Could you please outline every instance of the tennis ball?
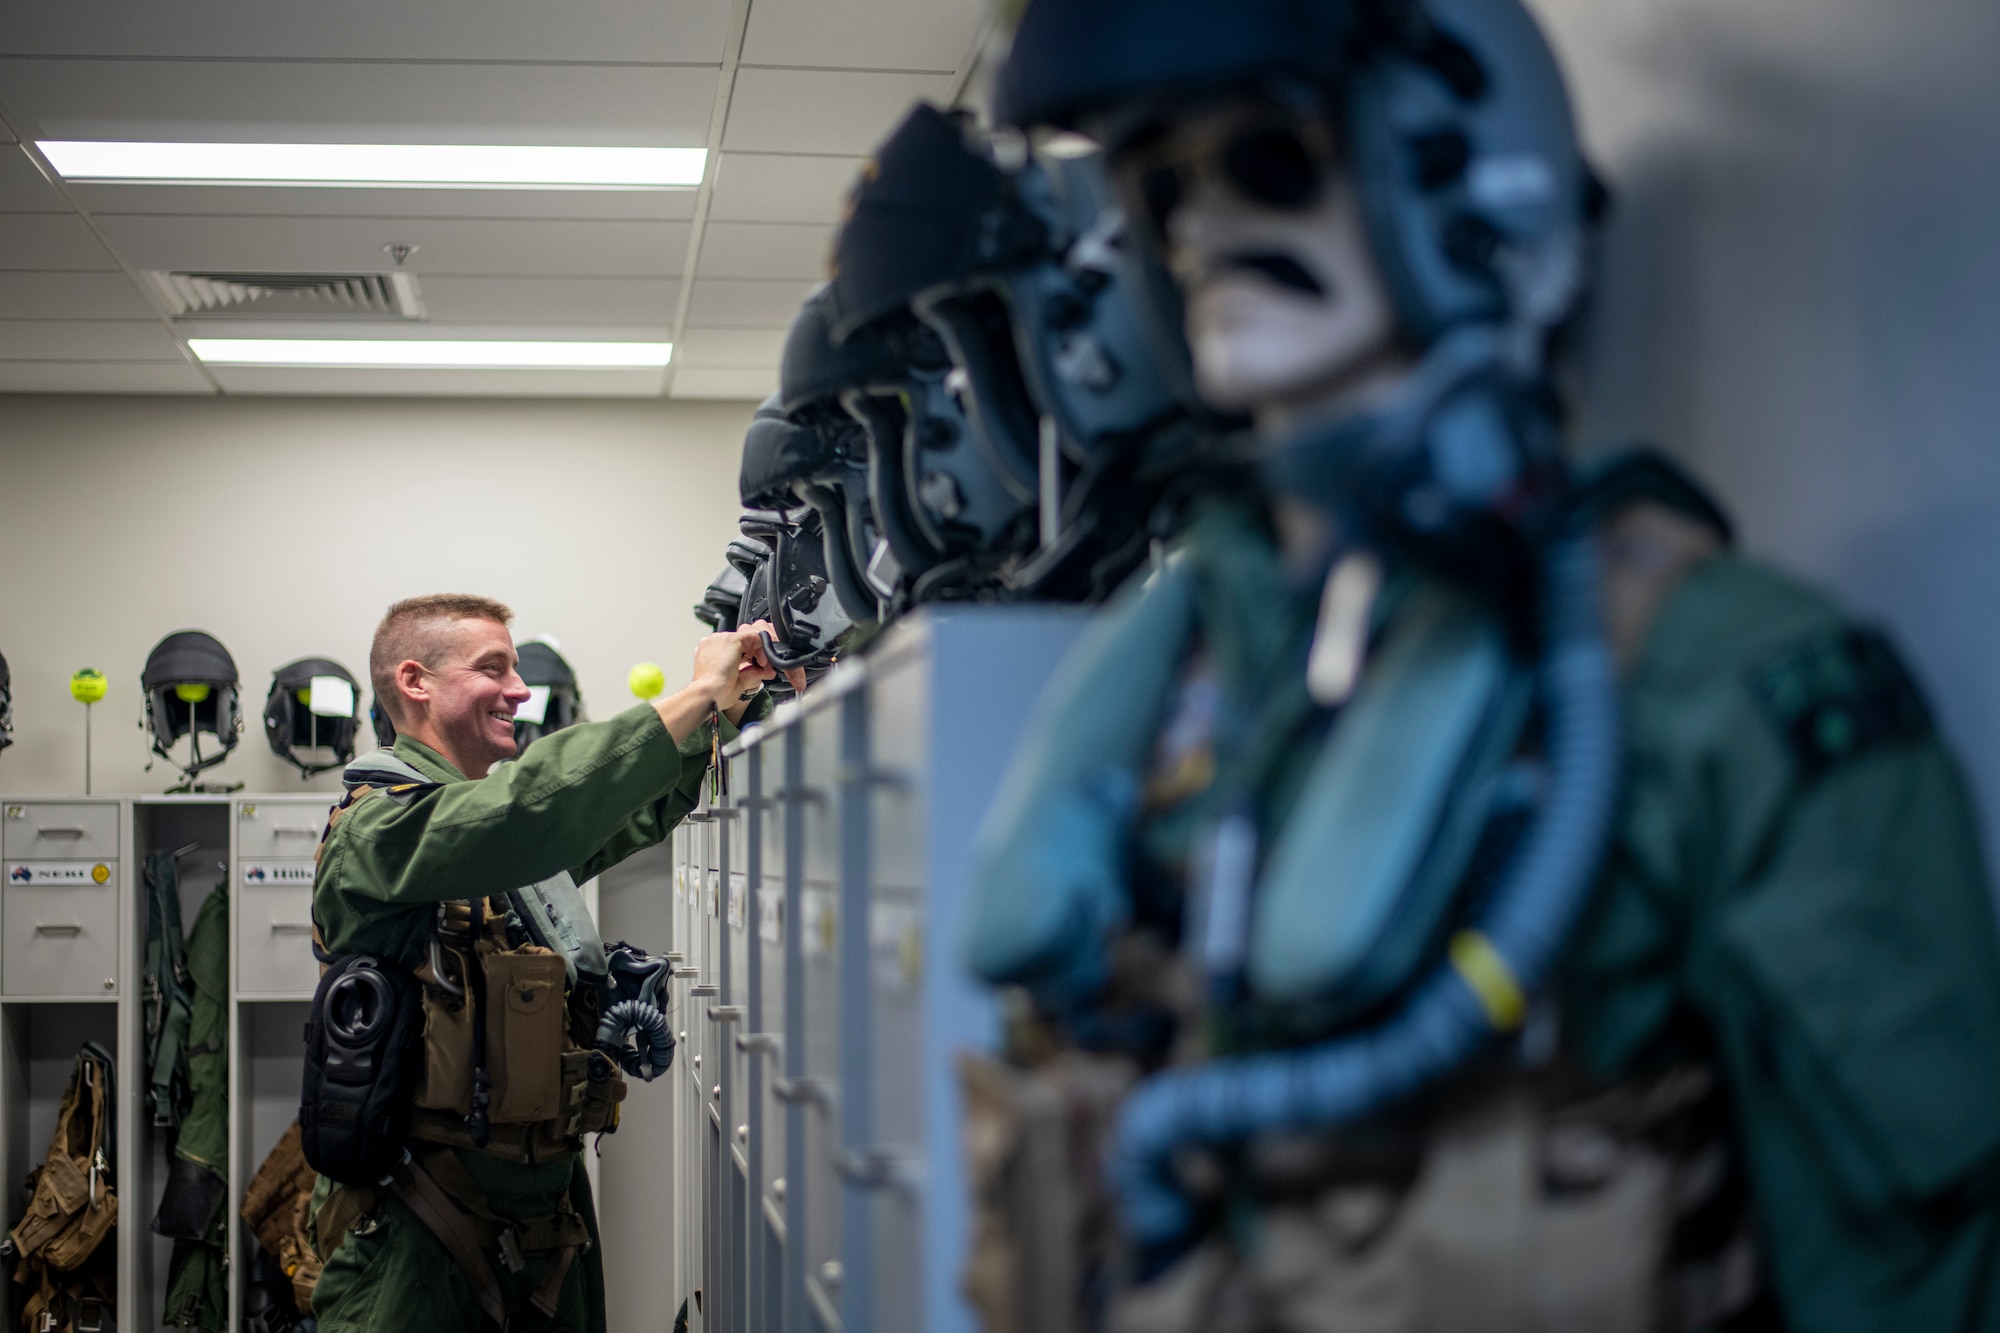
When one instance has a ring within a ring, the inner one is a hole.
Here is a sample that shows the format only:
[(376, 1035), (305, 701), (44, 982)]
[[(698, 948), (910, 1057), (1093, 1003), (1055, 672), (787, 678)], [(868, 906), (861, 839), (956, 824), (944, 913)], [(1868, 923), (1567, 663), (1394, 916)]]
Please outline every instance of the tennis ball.
[(70, 691), (75, 701), (90, 704), (100, 701), (105, 697), (108, 682), (102, 672), (94, 668), (86, 667), (75, 672), (70, 679)]
[(212, 690), (208, 684), (196, 682), (183, 682), (174, 687), (175, 697), (181, 701), (194, 704), (207, 700)]
[(643, 700), (651, 700), (664, 692), (666, 684), (664, 672), (657, 664), (646, 662), (633, 666), (628, 675), (628, 687), (634, 696)]

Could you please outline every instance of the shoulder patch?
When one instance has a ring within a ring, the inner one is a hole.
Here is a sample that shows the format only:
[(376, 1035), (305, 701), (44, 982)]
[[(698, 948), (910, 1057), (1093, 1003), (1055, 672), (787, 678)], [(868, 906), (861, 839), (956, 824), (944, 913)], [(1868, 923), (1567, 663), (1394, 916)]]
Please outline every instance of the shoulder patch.
[(1798, 642), (1754, 665), (1749, 671), (1751, 693), (1785, 740), (1803, 776), (1811, 778), (1844, 761), (1881, 747), (1925, 739), (1933, 732), (1931, 716), (1918, 687), (1885, 634), (1869, 628), (1840, 627)]

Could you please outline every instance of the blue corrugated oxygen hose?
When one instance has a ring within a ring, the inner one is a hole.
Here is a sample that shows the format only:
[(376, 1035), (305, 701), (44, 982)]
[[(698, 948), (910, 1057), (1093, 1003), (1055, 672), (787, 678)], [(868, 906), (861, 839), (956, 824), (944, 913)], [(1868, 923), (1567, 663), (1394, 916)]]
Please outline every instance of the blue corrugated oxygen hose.
[(1552, 543), (1542, 562), (1543, 657), (1539, 681), (1545, 712), (1548, 779), (1545, 798), (1475, 926), (1454, 939), (1449, 963), (1438, 966), (1397, 1013), (1369, 1030), (1304, 1049), (1223, 1060), (1157, 1075), (1138, 1086), (1122, 1108), (1108, 1169), (1128, 1234), (1144, 1252), (1158, 1252), (1186, 1236), (1194, 1216), (1172, 1173), (1172, 1155), (1182, 1146), (1230, 1144), (1261, 1133), (1323, 1130), (1345, 1124), (1415, 1094), (1464, 1063), (1492, 1034), (1518, 1024), (1523, 995), (1543, 979), (1596, 876), (1617, 789), (1620, 732), (1615, 675), (1600, 623), (1594, 547), (1579, 534)]

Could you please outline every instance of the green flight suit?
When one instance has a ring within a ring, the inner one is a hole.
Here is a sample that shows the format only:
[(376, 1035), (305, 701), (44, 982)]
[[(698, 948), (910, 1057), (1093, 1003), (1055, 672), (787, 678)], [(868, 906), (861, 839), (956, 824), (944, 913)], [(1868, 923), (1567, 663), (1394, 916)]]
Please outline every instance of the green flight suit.
[(191, 1192), (200, 1197), (210, 1213), (201, 1239), (176, 1238), (169, 1265), (164, 1325), (221, 1333), (227, 1323), (226, 1260), (228, 1093), (228, 893), (226, 884), (217, 886), (204, 900), (187, 937), (186, 955), (192, 998), (188, 1053), (190, 1105), (175, 1137), (174, 1156), (196, 1167)]
[[(326, 949), (333, 954), (368, 952), (415, 968), (426, 953), (436, 902), (503, 893), (568, 869), (579, 883), (662, 840), (698, 803), (713, 738), (706, 725), (677, 746), (650, 704), (641, 704), (605, 722), (580, 724), (543, 736), (516, 761), (499, 765), (484, 779), (470, 780), (430, 748), (404, 735), (394, 742), (395, 755), (444, 786), (416, 793), (373, 795), (353, 804), (324, 840), (315, 884), (313, 916)], [(353, 1227), (327, 1261), (312, 1300), (321, 1333), (471, 1333), (485, 1322), (469, 1284), (437, 1240), (393, 1195)], [(579, 1151), (536, 1165), (518, 1165), (469, 1151), (457, 1153), (495, 1213), (512, 1218), (547, 1216), (566, 1192), (595, 1233), (595, 1221)], [(553, 1329), (599, 1333), (605, 1326), (600, 1253), (593, 1244), (577, 1259), (564, 1283)], [(532, 1253), (518, 1275), (495, 1268), (510, 1299), (538, 1285), (553, 1257)], [(769, 710), (767, 694), (751, 705), (755, 716)], [(721, 718), (722, 739), (732, 739), (736, 729)]]
[(1726, 553), (1695, 568), (1665, 602), (1625, 685), (1626, 749), (1623, 801), (1604, 880), (1568, 951), (1564, 1015), (1571, 1047), (1602, 1076), (1613, 1079), (1671, 1059), (1688, 1028), (1705, 1034), (1727, 1078), (1771, 1279), (1792, 1328), (1820, 1331), (2000, 1329), (2000, 960), (1990, 888), (1972, 809), (1957, 765), (1896, 676), (1843, 642), (1851, 623), (1829, 600), (1756, 564)]

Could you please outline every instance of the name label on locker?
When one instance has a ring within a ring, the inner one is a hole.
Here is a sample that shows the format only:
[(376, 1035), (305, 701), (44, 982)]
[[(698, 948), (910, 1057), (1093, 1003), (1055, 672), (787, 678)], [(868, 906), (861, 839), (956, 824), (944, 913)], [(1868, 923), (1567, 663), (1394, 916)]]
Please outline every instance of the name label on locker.
[(835, 909), (831, 894), (823, 890), (805, 889), (801, 895), (803, 926), (802, 945), (805, 956), (824, 956), (833, 953), (837, 926)]
[(747, 886), (741, 881), (732, 875), (727, 897), (727, 920), (730, 927), (737, 930), (743, 929), (745, 922), (744, 899)]
[(6, 864), (5, 883), (12, 885), (41, 886), (95, 887), (108, 884), (113, 878), (113, 867), (106, 862), (78, 861), (74, 862), (23, 862)]
[(274, 863), (267, 862), (247, 863), (242, 867), (242, 882), (247, 886), (288, 885), (312, 885), (315, 877), (315, 862), (302, 862)]
[(758, 892), (759, 936), (764, 943), (775, 946), (782, 944), (782, 928), (783, 894), (780, 889), (763, 889)]

